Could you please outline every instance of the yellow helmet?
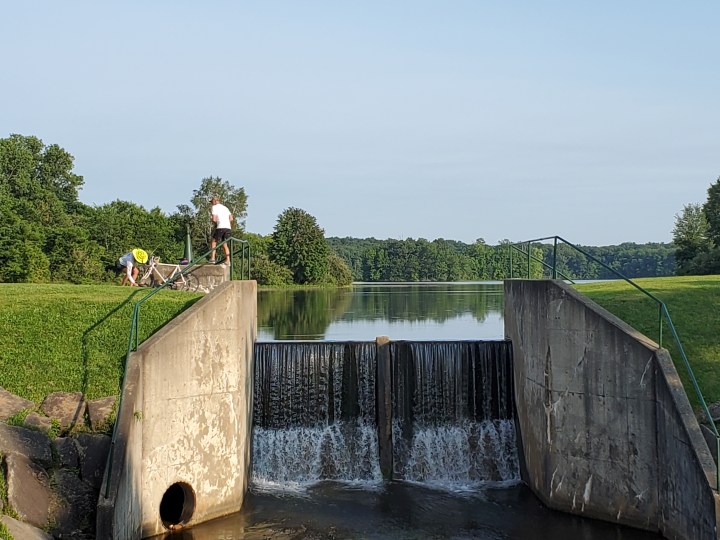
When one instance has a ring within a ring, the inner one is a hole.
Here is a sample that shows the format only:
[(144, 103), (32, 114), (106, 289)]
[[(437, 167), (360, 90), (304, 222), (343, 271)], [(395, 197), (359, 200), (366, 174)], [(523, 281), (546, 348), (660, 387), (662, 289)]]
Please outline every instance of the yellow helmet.
[(132, 250), (133, 258), (134, 256), (135, 260), (141, 264), (145, 264), (146, 263), (148, 259), (148, 255), (144, 250), (137, 248)]

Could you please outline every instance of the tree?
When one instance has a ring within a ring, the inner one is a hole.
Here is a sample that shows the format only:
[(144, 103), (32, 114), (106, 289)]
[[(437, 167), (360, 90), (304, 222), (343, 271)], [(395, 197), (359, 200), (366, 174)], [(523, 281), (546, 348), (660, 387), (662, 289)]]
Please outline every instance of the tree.
[(291, 271), (286, 267), (269, 260), (266, 254), (253, 255), (251, 273), (253, 278), (259, 285), (276, 286), (292, 285), (293, 281), (293, 276)]
[(708, 232), (708, 236), (712, 241), (716, 247), (720, 247), (720, 177), (707, 190), (708, 196), (706, 201), (702, 208), (707, 222)]
[(699, 255), (706, 253), (712, 248), (712, 242), (709, 236), (709, 229), (708, 222), (702, 207), (698, 204), (688, 204), (683, 207), (683, 214), (677, 214), (673, 231), (673, 241), (676, 247), (675, 255), (677, 266), (676, 274), (680, 275), (690, 273), (692, 260)]
[(57, 145), (46, 146), (38, 137), (14, 134), (0, 141), (0, 281), (27, 282), (52, 281), (73, 281), (97, 278), (100, 264), (89, 259), (94, 257), (98, 247), (90, 238), (83, 226), (82, 213), (86, 207), (78, 201), (78, 192), (84, 179), (72, 172), (74, 157)]
[(176, 262), (183, 254), (183, 246), (177, 220), (167, 216), (157, 207), (148, 211), (143, 206), (130, 202), (117, 200), (108, 204), (88, 210), (88, 228), (91, 232), (91, 236), (105, 249), (105, 265), (113, 262), (122, 254), (135, 247), (140, 247), (146, 250), (150, 255), (159, 256), (163, 262)]
[(353, 280), (352, 271), (342, 258), (335, 254), (331, 253), (328, 257), (328, 280), (330, 284), (338, 286), (346, 286), (351, 284)]
[(202, 179), (200, 188), (194, 191), (191, 199), (192, 207), (183, 204), (177, 207), (179, 213), (191, 227), (191, 238), (195, 251), (203, 252), (207, 250), (211, 240), (213, 226), (210, 215), (211, 203), (211, 198), (216, 196), (232, 213), (234, 220), (234, 228), (241, 234), (245, 227), (245, 219), (247, 215), (247, 196), (243, 187), (236, 187), (218, 177), (211, 176)]
[(279, 217), (271, 237), (272, 241), (268, 249), (268, 253), (271, 261), (286, 267), (292, 272), (295, 283), (302, 284), (319, 284), (325, 281), (328, 271), (328, 258), (330, 251), (324, 236), (324, 230), (319, 227), (315, 218), (302, 209), (292, 207), (285, 210)]

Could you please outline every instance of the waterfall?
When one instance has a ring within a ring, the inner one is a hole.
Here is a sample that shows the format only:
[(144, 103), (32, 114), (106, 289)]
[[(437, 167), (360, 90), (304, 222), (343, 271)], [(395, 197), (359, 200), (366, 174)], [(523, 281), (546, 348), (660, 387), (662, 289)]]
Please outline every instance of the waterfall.
[[(325, 480), (379, 484), (382, 480), (379, 459), (378, 424), (376, 418), (376, 400), (386, 401), (376, 395), (377, 348), (375, 342), (271, 342), (255, 344), (254, 418), (253, 435), (253, 481), (257, 484), (299, 487)], [(456, 488), (519, 481), (519, 465), (516, 446), (512, 376), (512, 346), (506, 341), (470, 342), (390, 342), (391, 387), (392, 417), (392, 478)]]
[(393, 478), (419, 482), (458, 486), (519, 480), (519, 465), (516, 446), (512, 381), (511, 344), (507, 342), (394, 342), (391, 349), (393, 372)]
[(258, 483), (304, 485), (327, 479), (347, 481), (378, 482), (382, 480), (378, 462), (378, 447), (375, 417), (375, 396), (376, 352), (374, 343), (285, 342), (255, 344), (254, 422), (253, 433), (253, 480)]

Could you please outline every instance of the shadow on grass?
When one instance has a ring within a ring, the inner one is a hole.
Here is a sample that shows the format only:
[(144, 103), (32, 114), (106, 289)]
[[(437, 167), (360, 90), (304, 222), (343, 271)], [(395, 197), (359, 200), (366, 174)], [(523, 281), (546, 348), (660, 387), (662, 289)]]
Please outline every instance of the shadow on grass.
[[(87, 395), (89, 374), (88, 364), (89, 354), (89, 347), (88, 343), (92, 333), (96, 330), (115, 314), (133, 302), (134, 298), (143, 291), (138, 290), (133, 292), (123, 301), (112, 309), (100, 319), (93, 324), (83, 332), (81, 341), (82, 353), (82, 378), (80, 390), (84, 397)], [(118, 375), (118, 388), (120, 387), (124, 373), (124, 362), (119, 362), (120, 367), (120, 371)], [(71, 423), (71, 427), (75, 425), (82, 415), (80, 410), (78, 409)], [(121, 358), (125, 356), (126, 352), (122, 352)]]

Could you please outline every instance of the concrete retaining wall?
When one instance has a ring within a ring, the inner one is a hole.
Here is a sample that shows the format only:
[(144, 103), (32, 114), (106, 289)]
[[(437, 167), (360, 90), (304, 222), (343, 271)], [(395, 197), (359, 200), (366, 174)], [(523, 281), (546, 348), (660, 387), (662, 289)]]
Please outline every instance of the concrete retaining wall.
[(568, 512), (660, 532), (671, 538), (701, 539), (717, 538), (717, 495), (711, 487), (715, 480), (715, 466), (668, 353), (641, 334), (560, 281), (505, 281), (505, 335), (513, 342), (515, 394), (524, 461), (522, 477), (547, 506)]
[[(208, 264), (202, 264), (193, 267), (181, 278), (175, 280), (173, 288), (179, 290), (207, 293), (228, 280), (230, 271), (229, 266)], [(187, 267), (171, 264), (159, 263), (148, 278), (141, 280), (140, 284), (148, 286), (158, 286), (178, 272), (178, 267), (182, 271)]]
[(256, 284), (252, 281), (231, 281), (222, 284), (143, 343), (131, 357), (123, 400), (122, 418), (118, 419), (120, 430), (113, 453), (113, 470), (106, 500), (101, 496), (98, 520), (98, 538), (131, 538), (146, 537), (167, 531), (160, 514), (161, 502), (171, 486), (180, 483), (189, 487), (194, 498), (192, 515), (182, 519), (183, 526), (189, 526), (240, 510), (248, 483), (252, 421), (253, 347), (256, 335)]

